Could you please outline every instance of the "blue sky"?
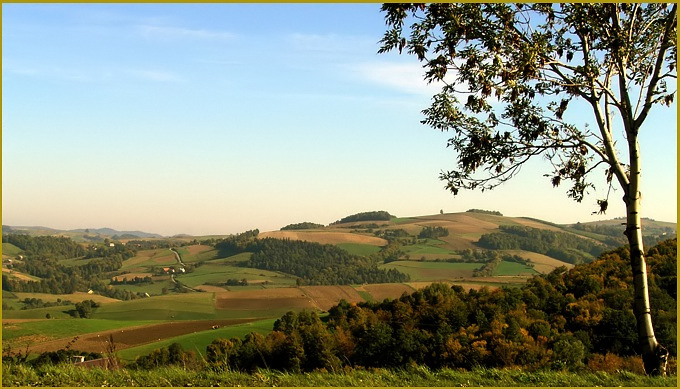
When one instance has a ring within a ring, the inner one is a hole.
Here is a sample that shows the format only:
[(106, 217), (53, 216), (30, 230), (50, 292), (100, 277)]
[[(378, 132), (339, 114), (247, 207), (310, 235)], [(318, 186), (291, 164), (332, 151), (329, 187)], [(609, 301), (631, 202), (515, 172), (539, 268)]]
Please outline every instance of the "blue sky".
[[(377, 4), (3, 4), (2, 23), (2, 223), (17, 226), (39, 225), (64, 229), (108, 227), (124, 230), (142, 230), (164, 234), (228, 234), (255, 228), (265, 231), (304, 221), (327, 224), (353, 213), (383, 209), (401, 217), (463, 211), (472, 208), (493, 209), (510, 216), (528, 216), (563, 223), (601, 219), (590, 215), (607, 188), (599, 188), (580, 205), (566, 198), (566, 187), (554, 189), (542, 175), (549, 170), (542, 160), (531, 164), (514, 180), (488, 193), (466, 192), (454, 197), (443, 189), (438, 173), (454, 166), (454, 155), (445, 147), (448, 136), (419, 124), (435, 88), (422, 82), (422, 70), (413, 57), (376, 53), (385, 25)], [(659, 220), (675, 221), (677, 212), (676, 108), (661, 108), (648, 121), (648, 134), (643, 140), (643, 215)], [(624, 216), (619, 194), (615, 193), (607, 217)]]

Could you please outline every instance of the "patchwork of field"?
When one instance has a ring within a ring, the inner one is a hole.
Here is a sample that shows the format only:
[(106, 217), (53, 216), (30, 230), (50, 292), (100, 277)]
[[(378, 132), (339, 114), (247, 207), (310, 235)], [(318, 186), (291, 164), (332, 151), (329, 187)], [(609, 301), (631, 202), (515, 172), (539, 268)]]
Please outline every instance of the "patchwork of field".
[(78, 336), (74, 338), (64, 338), (51, 341), (43, 341), (28, 345), (29, 352), (38, 353), (57, 350), (70, 343), (72, 349), (81, 351), (106, 353), (109, 340), (112, 338), (117, 350), (124, 349), (192, 333), (210, 330), (215, 326), (220, 327), (253, 321), (249, 319), (232, 319), (230, 320), (212, 320), (167, 322), (102, 331)]
[[(197, 287), (210, 286), (208, 284), (216, 284), (223, 283), (230, 279), (237, 280), (247, 280), (249, 284), (262, 285), (266, 285), (270, 287), (294, 286), (296, 282), (296, 278), (291, 275), (265, 270), (235, 266), (231, 266), (223, 263), (214, 263), (212, 261), (196, 268), (193, 272), (176, 276), (178, 280), (189, 287)], [(229, 286), (224, 289), (230, 289)]]

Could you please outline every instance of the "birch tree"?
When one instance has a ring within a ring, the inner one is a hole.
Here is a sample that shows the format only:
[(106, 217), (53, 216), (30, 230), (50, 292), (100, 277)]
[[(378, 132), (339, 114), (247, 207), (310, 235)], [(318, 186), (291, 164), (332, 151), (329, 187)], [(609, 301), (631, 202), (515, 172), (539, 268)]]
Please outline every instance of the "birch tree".
[[(424, 81), (441, 83), (443, 87), (424, 111), (423, 123), (435, 129), (452, 133), (447, 145), (456, 152), (456, 168), (441, 173), (441, 178), (454, 196), (461, 189), (489, 190), (512, 178), (527, 161), (541, 156), (549, 162), (546, 176), (555, 187), (568, 184), (567, 196), (579, 202), (595, 184), (622, 189), (627, 215), (625, 233), (630, 246), (635, 295), (634, 312), (637, 322), (639, 345), (646, 373), (654, 375), (665, 375), (668, 352), (656, 339), (653, 329), (641, 232), (641, 154), (638, 137), (651, 110), (672, 104), (675, 94), (677, 51), (676, 47), (677, 3), (615, 4), (490, 4), (384, 4), (382, 8), (387, 26), (379, 52), (397, 51), (415, 56), (424, 65)], [(580, 118), (588, 116), (592, 125), (576, 123), (565, 114), (570, 106), (578, 106)], [(610, 201), (608, 196), (597, 200), (597, 212), (605, 213)]]

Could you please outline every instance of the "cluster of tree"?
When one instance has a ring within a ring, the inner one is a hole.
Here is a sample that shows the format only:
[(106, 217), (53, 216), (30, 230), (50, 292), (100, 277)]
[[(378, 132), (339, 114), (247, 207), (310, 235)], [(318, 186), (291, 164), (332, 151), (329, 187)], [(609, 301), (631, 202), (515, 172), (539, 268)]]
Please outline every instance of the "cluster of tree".
[(364, 212), (351, 215), (343, 218), (331, 224), (338, 224), (354, 222), (369, 221), (388, 221), (395, 217), (388, 212), (384, 211), (371, 211), (369, 212)]
[[(385, 300), (381, 302), (352, 304), (343, 301), (329, 310), (329, 316), (322, 321), (314, 312), (288, 313), (275, 323), (274, 331), (265, 336), (253, 333), (244, 338), (220, 339), (213, 341), (206, 351), (207, 361), (217, 369), (249, 371), (261, 367), (292, 371), (322, 369), (337, 371), (345, 366), (384, 367), (403, 367), (415, 364), (438, 368), (442, 367), (471, 368), (475, 366), (570, 369), (578, 369), (590, 360), (599, 360), (608, 353), (624, 356), (638, 355), (635, 318), (632, 313), (633, 296), (630, 286), (633, 276), (627, 261), (627, 247), (604, 253), (598, 261), (570, 269), (560, 268), (547, 275), (535, 276), (522, 288), (483, 289), (466, 291), (460, 287), (435, 284), (395, 300)], [(677, 241), (671, 240), (649, 250), (650, 286), (656, 334), (673, 356), (677, 355), (677, 303), (675, 296)]]
[(422, 229), (418, 235), (418, 238), (424, 239), (428, 238), (432, 239), (436, 239), (440, 237), (445, 237), (449, 235), (449, 231), (447, 228), (443, 227), (436, 226), (436, 227), (427, 226)]
[(223, 285), (230, 286), (248, 286), (248, 282), (247, 279), (244, 278), (240, 280), (236, 279), (229, 279), (223, 283)]
[[(625, 227), (625, 223), (619, 224), (587, 224), (578, 222), (571, 227), (578, 231), (602, 235), (606, 237), (603, 241), (610, 246), (618, 246), (628, 243), (624, 233)], [(656, 244), (660, 241), (670, 239), (676, 237), (676, 230), (670, 227), (659, 227), (652, 225), (645, 225), (643, 239), (643, 246), (650, 247)], [(643, 221), (652, 221), (652, 219), (643, 219)]]
[(281, 228), (280, 230), (298, 230), (311, 229), (320, 228), (324, 227), (324, 225), (316, 223), (308, 222), (301, 222), (303, 223), (298, 223), (290, 224), (286, 226)]
[(501, 212), (497, 211), (493, 211), (478, 209), (473, 209), (475, 208), (465, 211), (467, 212), (474, 213), (487, 214), (499, 216), (503, 216), (503, 214)]
[(246, 266), (262, 269), (282, 272), (294, 275), (300, 278), (302, 283), (310, 285), (339, 285), (369, 283), (403, 282), (408, 280), (408, 276), (393, 269), (387, 270), (378, 269), (376, 261), (369, 258), (350, 254), (346, 251), (330, 244), (323, 245), (318, 243), (283, 239), (266, 238), (253, 240), (246, 251), (254, 252)]
[(482, 235), (477, 243), (482, 248), (499, 250), (520, 249), (544, 254), (568, 263), (577, 264), (587, 262), (604, 251), (608, 247), (598, 242), (571, 234), (521, 226), (499, 225), (501, 231)]
[(389, 241), (410, 237), (410, 234), (406, 230), (402, 229), (382, 229), (384, 230), (379, 230), (372, 232), (376, 236), (385, 239)]
[(100, 295), (120, 300), (131, 300), (145, 297), (145, 294), (141, 292), (133, 292), (127, 289), (115, 288), (102, 280), (97, 280), (90, 284), (90, 289), (94, 292)]
[(84, 247), (66, 237), (39, 236), (35, 237), (24, 234), (3, 234), (2, 239), (2, 243), (10, 243), (24, 251), (27, 256), (48, 256), (54, 259), (61, 259), (81, 257), (86, 255), (86, 251)]
[(77, 318), (90, 318), (91, 314), (92, 314), (94, 309), (98, 308), (100, 305), (93, 300), (85, 300), (75, 304), (75, 309), (68, 312), (70, 315)]
[(60, 298), (57, 299), (56, 302), (49, 302), (51, 301), (46, 302), (41, 299), (37, 298), (27, 298), (22, 301), (24, 305), (21, 309), (24, 310), (30, 309), (50, 307), (57, 306), (72, 305), (72, 302), (68, 300), (63, 300)]
[(162, 347), (154, 350), (148, 355), (138, 357), (135, 362), (128, 366), (129, 368), (138, 369), (143, 369), (147, 370), (163, 366), (181, 366), (185, 368), (200, 364), (194, 351), (184, 351), (180, 344), (175, 342), (166, 347)]
[(130, 279), (123, 276), (119, 276), (113, 278), (110, 282), (111, 285), (136, 285), (149, 284), (153, 284), (153, 280), (151, 276), (140, 277), (136, 276)]
[(234, 255), (243, 252), (252, 250), (250, 248), (259, 234), (259, 229), (253, 229), (227, 238), (215, 240), (212, 245), (219, 251), (219, 256), (226, 257)]

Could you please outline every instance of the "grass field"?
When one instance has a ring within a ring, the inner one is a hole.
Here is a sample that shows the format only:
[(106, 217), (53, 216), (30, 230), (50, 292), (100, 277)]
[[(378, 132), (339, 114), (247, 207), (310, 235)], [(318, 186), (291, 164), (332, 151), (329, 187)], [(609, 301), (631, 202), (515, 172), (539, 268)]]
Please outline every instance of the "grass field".
[(180, 255), (183, 262), (188, 264), (197, 262), (202, 261), (209, 261), (217, 258), (218, 251), (211, 246), (203, 245), (190, 245), (192, 246), (187, 246), (176, 248), (176, 250)]
[(472, 276), (474, 270), (482, 266), (478, 263), (457, 263), (441, 262), (419, 261), (396, 261), (378, 266), (384, 269), (395, 269), (410, 276), (412, 281), (426, 281), (453, 280)]
[(378, 246), (366, 244), (356, 243), (340, 243), (335, 245), (345, 250), (351, 254), (356, 255), (363, 256), (367, 256), (379, 252), (381, 248)]
[(10, 243), (3, 242), (2, 245), (2, 253), (3, 257), (7, 256), (8, 257), (15, 257), (22, 253), (24, 251), (22, 250), (16, 246)]
[(188, 293), (184, 294), (174, 294), (120, 302), (116, 304), (103, 305), (95, 310), (93, 314), (93, 318), (117, 320), (191, 320), (210, 319), (214, 318), (215, 310), (213, 299), (213, 295), (209, 293)]
[(144, 250), (140, 251), (133, 257), (124, 261), (120, 270), (133, 272), (140, 271), (145, 271), (147, 267), (156, 266), (169, 266), (176, 265), (177, 261), (174, 253), (168, 249), (154, 249), (150, 250)]
[(63, 319), (37, 320), (16, 322), (12, 321), (3, 321), (2, 336), (3, 334), (3, 342), (8, 341), (19, 341), (27, 337), (33, 336), (37, 334), (41, 334), (51, 339), (56, 339), (96, 332), (152, 323), (153, 321), (108, 320), (94, 319), (71, 319)]
[(585, 371), (580, 372), (546, 371), (529, 372), (517, 369), (476, 368), (471, 371), (447, 368), (434, 370), (420, 365), (401, 369), (355, 369), (337, 372), (303, 372), (299, 373), (283, 372), (261, 369), (252, 373), (212, 371), (206, 369), (196, 370), (186, 369), (182, 366), (164, 367), (148, 370), (117, 369), (113, 370), (84, 369), (68, 364), (55, 366), (47, 365), (38, 368), (2, 363), (2, 386), (90, 387), (101, 387), (102, 383), (114, 387), (320, 387), (677, 387), (677, 376), (655, 377), (640, 375), (626, 371), (612, 373)]
[(518, 275), (529, 274), (531, 275), (539, 273), (532, 268), (528, 266), (515, 262), (501, 261), (498, 265), (494, 270), (493, 275), (496, 276), (503, 276)]
[(294, 286), (297, 279), (291, 276), (271, 271), (233, 266), (222, 264), (214, 264), (211, 262), (196, 268), (193, 272), (177, 276), (177, 280), (191, 287), (195, 287), (201, 285), (209, 283), (222, 283), (230, 279), (240, 280), (245, 279), (251, 284), (265, 284), (269, 287), (284, 286)]

